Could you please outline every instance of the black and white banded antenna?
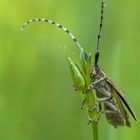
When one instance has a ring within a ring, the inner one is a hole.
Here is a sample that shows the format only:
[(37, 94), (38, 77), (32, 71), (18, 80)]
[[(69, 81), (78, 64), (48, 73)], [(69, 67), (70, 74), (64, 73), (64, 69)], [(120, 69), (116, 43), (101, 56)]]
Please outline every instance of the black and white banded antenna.
[[(80, 44), (72, 33), (66, 28), (60, 24), (49, 19), (39, 18), (33, 18), (35, 19), (31, 19), (27, 21), (27, 22), (23, 24), (21, 30), (22, 30), (28, 25), (34, 22), (38, 22), (38, 21), (50, 23), (60, 28), (64, 31), (69, 34), (69, 35), (76, 44), (77, 46), (80, 51), (80, 53), (83, 49)], [(84, 57), (87, 61), (88, 56), (85, 51), (84, 53)]]
[(103, 23), (104, 9), (105, 4), (104, 0), (101, 0), (101, 13), (100, 20), (99, 31), (97, 37), (96, 51), (95, 56), (95, 60), (94, 65), (97, 66), (99, 65), (97, 65), (99, 58), (99, 46), (101, 35)]

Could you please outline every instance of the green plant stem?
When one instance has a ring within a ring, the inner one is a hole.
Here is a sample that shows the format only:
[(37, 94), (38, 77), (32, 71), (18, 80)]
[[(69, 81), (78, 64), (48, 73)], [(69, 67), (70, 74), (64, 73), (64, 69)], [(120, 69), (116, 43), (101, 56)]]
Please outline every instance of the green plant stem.
[[(92, 124), (92, 128), (93, 130), (92, 129), (93, 133), (93, 140), (98, 140), (98, 122), (94, 121), (95, 119), (96, 121), (97, 114), (97, 110), (92, 111), (94, 112), (88, 112), (89, 118), (90, 119), (93, 121)], [(95, 93), (92, 92), (94, 91), (89, 91), (86, 96), (87, 103), (87, 107), (89, 111), (93, 106), (94, 105), (96, 100)]]
[[(98, 140), (98, 123), (93, 120), (96, 120), (97, 114), (97, 110), (92, 111), (94, 112), (88, 112), (89, 117), (93, 122), (92, 121), (93, 136), (93, 140)], [(96, 96), (93, 90), (91, 91), (90, 91), (86, 94), (86, 98), (87, 104), (86, 102), (88, 110), (92, 110), (91, 109), (95, 103), (96, 101)], [(91, 54), (90, 54), (86, 64), (86, 87), (91, 83), (90, 74), (89, 75), (90, 71), (91, 63), (90, 64), (91, 60)]]
[(98, 123), (97, 122), (93, 122), (92, 124), (93, 134), (93, 140), (98, 140)]

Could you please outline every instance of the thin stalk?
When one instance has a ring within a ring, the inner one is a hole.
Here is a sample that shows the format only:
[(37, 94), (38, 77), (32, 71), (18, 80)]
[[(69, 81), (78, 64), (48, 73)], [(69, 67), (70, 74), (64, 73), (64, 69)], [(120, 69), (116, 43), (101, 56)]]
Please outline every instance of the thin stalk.
[[(93, 140), (98, 140), (98, 123), (93, 120), (96, 120), (97, 114), (97, 110), (92, 111), (94, 112), (88, 112), (89, 117), (92, 121), (93, 136)], [(95, 91), (91, 90), (93, 91), (90, 90), (86, 95), (86, 103), (88, 110), (92, 110), (91, 109), (95, 103), (96, 101), (96, 97), (95, 93), (92, 93)], [(91, 81), (89, 73), (90, 73), (91, 61), (91, 54), (90, 54), (86, 62), (86, 86), (90, 84)]]
[(93, 140), (98, 140), (98, 123), (97, 122), (93, 122), (92, 124), (93, 134)]

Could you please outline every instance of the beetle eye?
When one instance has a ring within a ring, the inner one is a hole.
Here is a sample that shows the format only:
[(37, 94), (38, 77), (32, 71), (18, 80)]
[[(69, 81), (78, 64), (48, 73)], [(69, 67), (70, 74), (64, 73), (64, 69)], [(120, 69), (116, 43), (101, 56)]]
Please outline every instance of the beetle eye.
[(94, 70), (93, 75), (94, 76), (98, 75), (97, 74), (97, 71)]

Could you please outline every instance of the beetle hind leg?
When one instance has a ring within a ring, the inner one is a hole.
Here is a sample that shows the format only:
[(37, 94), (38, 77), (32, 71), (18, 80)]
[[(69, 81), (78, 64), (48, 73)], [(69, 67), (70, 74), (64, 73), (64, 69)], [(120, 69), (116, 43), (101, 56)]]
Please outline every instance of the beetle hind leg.
[(109, 97), (102, 98), (98, 98), (95, 103), (91, 110), (88, 111), (91, 112), (95, 110), (102, 102), (107, 101), (111, 99), (110, 95)]
[(102, 114), (112, 114), (117, 113), (115, 111), (111, 110), (102, 110), (100, 111), (99, 111), (95, 120), (96, 121), (98, 122), (100, 119)]

